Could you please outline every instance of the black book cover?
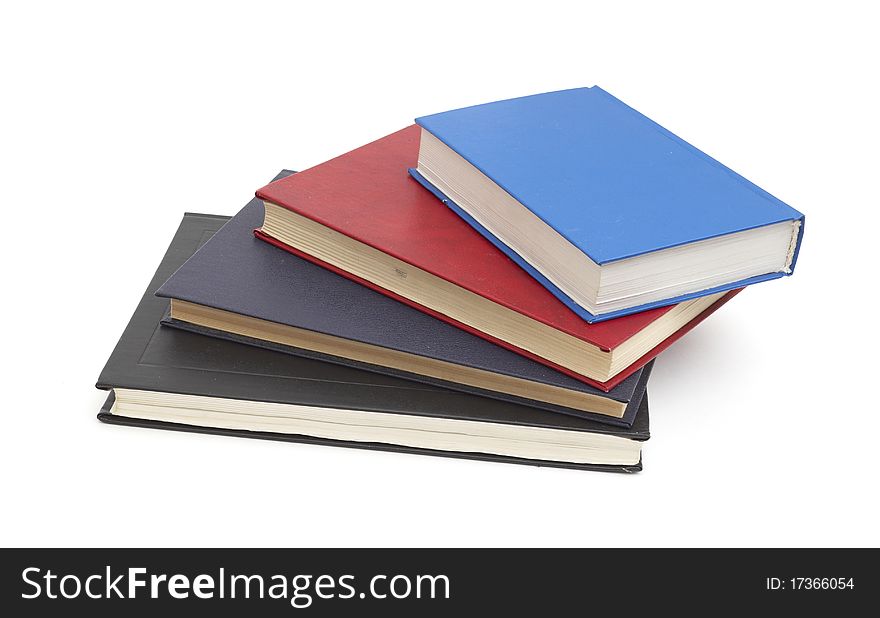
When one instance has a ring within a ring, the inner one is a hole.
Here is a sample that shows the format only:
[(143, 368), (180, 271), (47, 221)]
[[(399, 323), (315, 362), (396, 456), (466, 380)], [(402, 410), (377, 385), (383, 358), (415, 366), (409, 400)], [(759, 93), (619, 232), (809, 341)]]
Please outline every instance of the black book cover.
[(650, 364), (632, 375), (607, 393), (467, 332), (303, 259), (256, 239), (251, 232), (262, 224), (263, 210), (261, 202), (255, 198), (161, 286), (156, 294), (247, 316), (474, 368), (624, 402), (628, 405), (622, 418), (597, 414), (376, 365), (242, 336), (177, 320), (167, 320), (166, 324), (200, 333), (418, 381), (625, 427), (632, 425), (651, 370)]
[[(571, 416), (554, 414), (534, 408), (467, 394), (377, 373), (268, 350), (161, 326), (160, 322), (169, 301), (154, 295), (155, 289), (226, 222), (227, 218), (210, 215), (187, 214), (154, 277), (100, 376), (97, 386), (102, 389), (125, 388), (216, 397), (366, 410), (541, 427), (614, 435), (644, 441), (649, 437), (646, 393), (641, 399), (639, 410), (632, 428), (619, 428)], [(98, 418), (107, 423), (310, 443), (572, 468), (618, 471), (638, 471), (642, 466), (608, 466), (533, 460), (479, 453), (459, 453), (407, 447), (390, 444), (340, 441), (307, 436), (220, 429), (122, 417), (109, 412), (114, 398), (112, 392)]]

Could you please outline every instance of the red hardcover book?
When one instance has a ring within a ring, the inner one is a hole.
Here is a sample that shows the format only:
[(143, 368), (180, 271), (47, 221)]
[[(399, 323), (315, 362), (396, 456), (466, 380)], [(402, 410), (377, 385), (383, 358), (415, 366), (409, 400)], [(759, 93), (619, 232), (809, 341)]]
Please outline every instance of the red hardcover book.
[(312, 168), (267, 185), (255, 193), (265, 204), (264, 226), (254, 232), (260, 238), (462, 328), (604, 390), (610, 390), (735, 295), (738, 290), (589, 325), (528, 274), (407, 174), (417, 162), (420, 133), (418, 126), (411, 126)]

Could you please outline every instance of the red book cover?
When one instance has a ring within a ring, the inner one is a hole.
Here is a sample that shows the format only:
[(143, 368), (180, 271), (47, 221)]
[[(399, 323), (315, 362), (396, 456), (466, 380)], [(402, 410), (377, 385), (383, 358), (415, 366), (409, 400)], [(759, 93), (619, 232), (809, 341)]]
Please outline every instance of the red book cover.
[[(546, 289), (410, 176), (407, 170), (417, 164), (421, 128), (414, 125), (312, 168), (272, 183), (256, 192), (258, 198), (272, 202), (510, 309), (605, 350), (613, 349), (674, 307), (663, 307), (589, 325), (558, 300)], [(597, 382), (484, 333), (277, 241), (257, 230), (257, 236), (274, 244), (446, 321), (555, 368), (578, 379), (608, 390), (649, 361), (740, 290), (731, 291), (670, 337), (607, 382)]]

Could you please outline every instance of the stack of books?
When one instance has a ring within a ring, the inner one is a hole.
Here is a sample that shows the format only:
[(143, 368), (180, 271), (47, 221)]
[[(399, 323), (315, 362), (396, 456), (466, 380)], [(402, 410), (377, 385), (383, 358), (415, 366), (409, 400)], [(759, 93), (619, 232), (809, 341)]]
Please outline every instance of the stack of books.
[(640, 471), (642, 443), (649, 438), (647, 382), (657, 356), (748, 285), (792, 274), (803, 234), (803, 215), (599, 88), (590, 87), (517, 98), (417, 118), (415, 124), (301, 173), (282, 172), (233, 218), (187, 213), (155, 276), (99, 379), (98, 387), (112, 391), (98, 418), (109, 423), (575, 468), (624, 471)]

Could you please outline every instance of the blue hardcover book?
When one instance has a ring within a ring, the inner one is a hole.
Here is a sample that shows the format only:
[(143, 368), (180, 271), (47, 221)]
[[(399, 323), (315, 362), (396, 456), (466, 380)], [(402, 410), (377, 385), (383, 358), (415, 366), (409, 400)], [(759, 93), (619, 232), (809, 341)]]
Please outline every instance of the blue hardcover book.
[(422, 129), (418, 166), (411, 174), (583, 318), (591, 323), (792, 274), (803, 234), (805, 216), (596, 86), (517, 98), (416, 118)]
[(633, 426), (651, 369), (650, 363), (634, 372), (607, 392), (488, 341), (254, 237), (253, 230), (263, 223), (264, 209), (259, 199), (253, 199), (158, 288), (155, 295), (171, 299), (167, 325), (278, 351), (527, 406), (626, 427)]

